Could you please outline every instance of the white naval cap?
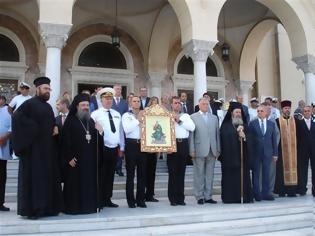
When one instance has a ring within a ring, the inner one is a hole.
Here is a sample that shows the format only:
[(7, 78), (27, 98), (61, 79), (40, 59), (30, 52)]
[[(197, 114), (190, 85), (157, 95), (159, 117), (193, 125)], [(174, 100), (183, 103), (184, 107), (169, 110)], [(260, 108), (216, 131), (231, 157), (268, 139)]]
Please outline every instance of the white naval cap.
[(113, 88), (109, 87), (104, 87), (106, 88), (102, 88), (97, 94), (97, 96), (100, 100), (103, 97), (111, 97), (115, 96), (115, 90)]
[(21, 82), (19, 86), (21, 88), (25, 87), (29, 89), (31, 88), (31, 86), (25, 82)]
[(255, 97), (251, 98), (250, 100), (251, 104), (253, 102), (259, 102), (257, 98)]

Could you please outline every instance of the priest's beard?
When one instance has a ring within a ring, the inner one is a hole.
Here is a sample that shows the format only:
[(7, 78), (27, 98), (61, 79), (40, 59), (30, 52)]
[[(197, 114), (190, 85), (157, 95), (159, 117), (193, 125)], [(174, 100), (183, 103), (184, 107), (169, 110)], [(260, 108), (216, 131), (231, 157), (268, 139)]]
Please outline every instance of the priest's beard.
[(83, 121), (88, 121), (90, 119), (90, 115), (89, 111), (84, 110), (80, 110), (80, 108), (77, 112), (77, 114), (76, 114), (79, 119)]
[(243, 121), (242, 118), (238, 117), (232, 117), (232, 125), (233, 123), (234, 127), (239, 127), (237, 126), (243, 125)]

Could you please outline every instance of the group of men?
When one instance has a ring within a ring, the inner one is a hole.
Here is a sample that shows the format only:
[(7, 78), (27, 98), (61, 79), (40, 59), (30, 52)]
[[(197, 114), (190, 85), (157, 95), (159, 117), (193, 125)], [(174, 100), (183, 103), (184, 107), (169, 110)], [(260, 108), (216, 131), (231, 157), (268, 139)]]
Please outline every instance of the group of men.
[[(25, 101), (12, 115), (12, 133), (10, 127), (11, 117), (7, 115), (7, 132), (1, 131), (1, 149), (4, 150), (10, 138), (15, 155), (19, 157), (18, 198), (18, 214), (33, 219), (44, 216), (56, 215), (62, 212), (69, 214), (84, 214), (93, 213), (104, 207), (118, 207), (112, 200), (114, 177), (118, 159), (124, 157), (126, 166), (126, 197), (129, 208), (146, 207), (146, 201), (158, 201), (154, 196), (154, 177), (153, 181), (153, 191), (147, 189), (148, 173), (156, 170), (147, 168), (149, 159), (146, 153), (141, 152), (140, 140), (143, 123), (143, 111), (149, 103), (145, 88), (140, 88), (140, 96), (130, 95), (127, 103), (121, 96), (121, 86), (117, 85), (112, 88), (100, 88), (95, 95), (95, 102), (88, 94), (78, 94), (70, 104), (62, 99), (57, 101), (57, 108), (60, 114), (55, 120), (52, 108), (47, 102), (50, 97), (50, 80), (46, 77), (40, 77), (34, 80), (37, 95)], [(315, 120), (312, 114), (312, 106), (304, 106), (303, 119), (297, 120), (290, 115), (291, 101), (281, 101), (281, 115), (276, 119), (271, 117), (271, 104), (266, 102), (256, 106), (257, 117), (251, 120), (248, 108), (242, 104), (242, 97), (238, 95), (237, 100), (230, 102), (226, 115), (220, 118), (220, 105), (211, 102), (209, 94), (205, 93), (198, 103), (192, 115), (192, 108), (187, 102), (187, 94), (183, 93), (179, 97), (173, 96), (170, 100), (170, 110), (174, 117), (177, 152), (167, 154), (167, 163), (169, 175), (168, 190), (168, 197), (171, 206), (186, 205), (184, 192), (186, 163), (188, 156), (192, 157), (194, 176), (194, 191), (197, 203), (201, 205), (207, 203), (213, 204), (217, 202), (212, 198), (214, 170), (216, 160), (221, 161), (222, 175), (222, 202), (227, 203), (247, 203), (264, 200), (274, 200), (273, 193), (289, 197), (306, 194), (308, 164), (311, 159), (312, 171), (313, 196), (315, 196), (314, 184), (315, 156), (314, 144), (315, 138)], [(135, 172), (137, 179), (136, 195), (134, 195), (134, 184)], [(1, 201), (2, 211), (6, 208)], [(122, 101), (124, 106), (118, 106)], [(118, 108), (124, 107), (120, 112)]]

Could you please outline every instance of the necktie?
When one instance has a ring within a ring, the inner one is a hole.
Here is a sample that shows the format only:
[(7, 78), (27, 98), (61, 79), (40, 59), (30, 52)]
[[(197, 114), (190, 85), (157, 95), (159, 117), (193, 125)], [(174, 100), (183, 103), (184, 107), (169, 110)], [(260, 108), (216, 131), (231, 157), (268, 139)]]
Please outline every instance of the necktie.
[(208, 123), (208, 120), (207, 113), (203, 113), (203, 118), (206, 124)]
[(116, 103), (118, 106), (120, 102), (120, 98), (118, 96), (116, 99)]
[(65, 113), (64, 115), (63, 113), (61, 118), (62, 118), (61, 122), (62, 120), (62, 125), (63, 127), (66, 117)]
[(261, 120), (261, 126), (260, 124), (261, 131), (264, 136), (265, 133), (264, 122), (262, 118)]
[(187, 113), (187, 110), (186, 103), (183, 103), (183, 112), (186, 113)]
[(110, 123), (111, 130), (114, 134), (116, 131), (116, 130), (113, 120), (112, 116), (110, 112), (110, 110), (108, 110), (109, 121)]

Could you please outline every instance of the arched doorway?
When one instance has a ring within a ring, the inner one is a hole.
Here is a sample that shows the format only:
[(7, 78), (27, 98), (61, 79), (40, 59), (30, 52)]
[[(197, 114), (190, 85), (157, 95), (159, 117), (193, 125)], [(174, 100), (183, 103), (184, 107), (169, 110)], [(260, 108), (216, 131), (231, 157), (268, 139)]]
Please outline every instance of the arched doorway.
[(79, 44), (74, 53), (73, 58), (73, 65), (70, 70), (72, 78), (72, 96), (84, 89), (87, 89), (93, 92), (96, 86), (112, 86), (115, 84), (121, 84), (123, 88), (123, 96), (134, 90), (134, 79), (136, 75), (133, 71), (133, 59), (127, 47), (122, 42), (119, 49), (112, 46), (110, 37), (106, 35), (95, 35), (84, 40)]

